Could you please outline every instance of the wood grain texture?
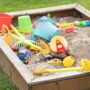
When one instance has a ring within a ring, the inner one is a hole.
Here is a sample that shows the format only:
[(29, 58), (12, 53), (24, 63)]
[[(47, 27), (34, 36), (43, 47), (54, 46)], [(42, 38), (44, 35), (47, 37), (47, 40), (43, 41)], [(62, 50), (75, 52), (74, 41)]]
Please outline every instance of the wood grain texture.
[(26, 69), (25, 65), (21, 62), (15, 54), (10, 48), (1, 38), (0, 36), (0, 64), (4, 72), (7, 73), (8, 76), (11, 81), (15, 83), (16, 86), (17, 84), (17, 87), (21, 90), (28, 90), (28, 83), (32, 81), (31, 80), (33, 77), (30, 72)]
[(6, 13), (11, 15), (15, 17), (16, 16), (23, 15), (27, 15), (25, 14), (31, 15), (42, 14), (50, 12), (54, 12), (66, 10), (70, 10), (74, 8), (77, 4), (71, 4), (67, 5), (63, 5), (51, 7), (43, 8), (35, 9), (22, 11), (10, 12), (8, 13), (7, 11)]
[(77, 5), (73, 8), (76, 10), (81, 13), (82, 17), (84, 18), (87, 17), (85, 18), (90, 19), (90, 11), (80, 5)]
[(83, 77), (73, 78), (68, 80), (64, 80), (60, 82), (59, 81), (60, 89), (61, 90), (83, 90), (90, 89), (90, 76), (85, 76)]
[(55, 82), (51, 82), (53, 83), (49, 83), (38, 85), (32, 86), (32, 90), (60, 90)]

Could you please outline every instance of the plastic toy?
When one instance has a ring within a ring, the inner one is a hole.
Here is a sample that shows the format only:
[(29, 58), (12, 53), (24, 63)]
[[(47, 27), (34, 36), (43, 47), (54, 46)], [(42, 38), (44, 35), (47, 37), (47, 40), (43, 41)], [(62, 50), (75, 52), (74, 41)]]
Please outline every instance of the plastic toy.
[(24, 16), (19, 16), (18, 19), (18, 26), (19, 32), (23, 33), (32, 32), (32, 26), (30, 16), (26, 15)]
[(12, 35), (11, 37), (10, 33), (5, 33), (7, 31), (8, 32), (9, 30), (7, 26), (3, 25), (2, 24), (1, 36), (2, 34), (2, 38), (11, 48), (12, 44)]
[(59, 65), (63, 64), (62, 63), (62, 60), (58, 59), (53, 59), (47, 62), (50, 64)]
[[(19, 41), (18, 41), (13, 44), (15, 45), (12, 45), (12, 49), (15, 51), (17, 51), (20, 47), (24, 47), (29, 48), (31, 49), (29, 45), (23, 42)], [(39, 46), (39, 43), (31, 40), (26, 40), (29, 42), (30, 42), (35, 45)]]
[(51, 19), (51, 14), (49, 12), (47, 15), (48, 19)]
[(56, 45), (57, 53), (60, 54), (63, 52), (64, 52), (65, 57), (66, 55), (66, 50), (62, 43), (57, 39), (56, 41)]
[[(19, 47), (27, 47), (29, 46), (25, 43), (20, 41), (17, 41), (14, 45), (14, 46)], [(35, 45), (39, 45), (39, 43), (31, 40), (26, 40), (28, 41)]]
[(19, 48), (19, 52), (18, 50), (17, 55), (21, 61), (22, 60), (25, 64), (28, 64), (31, 57), (31, 53), (28, 49), (24, 48)]
[(74, 31), (76, 29), (73, 27), (68, 27), (70, 28), (66, 28), (65, 31), (66, 33), (70, 33)]
[(10, 33), (11, 36), (16, 39), (26, 44), (27, 45), (29, 45), (31, 50), (40, 51), (40, 53), (47, 54), (48, 54), (48, 51), (41, 48), (40, 46), (36, 45), (29, 41), (24, 38), (18, 31), (15, 27), (11, 25), (11, 29), (13, 29), (13, 31), (18, 35), (12, 34), (14, 33)]
[(64, 58), (63, 62), (63, 66), (66, 67), (70, 67), (74, 65), (75, 61), (73, 56), (68, 56)]
[(18, 41), (14, 44), (14, 46), (19, 47), (27, 47), (27, 46), (24, 42)]
[[(56, 35), (58, 36), (55, 36), (51, 39), (50, 44), (50, 49), (54, 52), (58, 52), (59, 53), (60, 52), (59, 48), (63, 49), (60, 51), (64, 50), (65, 51), (64, 49), (67, 49), (68, 45), (68, 44), (64, 37), (62, 36)], [(59, 42), (59, 44), (57, 44), (58, 42), (56, 44), (57, 39)], [(61, 44), (63, 45), (60, 45)], [(58, 48), (58, 46), (59, 46), (59, 47)]]
[(35, 70), (33, 73), (33, 74), (40, 75), (44, 73), (50, 73), (59, 72), (63, 72), (76, 71), (90, 71), (90, 61), (88, 60), (83, 59), (80, 61), (80, 65), (82, 66), (78, 67), (72, 67), (68, 68), (56, 69), (46, 69), (44, 68)]
[(66, 57), (64, 55), (63, 57), (60, 53), (60, 55), (56, 53), (51, 53), (49, 54), (43, 54), (41, 60), (50, 61), (48, 60), (57, 59), (62, 60)]
[(9, 14), (0, 13), (0, 32), (2, 28), (2, 25), (6, 25), (9, 29), (12, 21), (12, 16), (8, 15)]
[(65, 23), (64, 24), (60, 24), (56, 25), (60, 27), (58, 28), (62, 28), (73, 27), (75, 26), (75, 23)]
[(34, 28), (37, 22), (38, 21), (36, 21), (32, 23), (32, 27)]
[(41, 47), (49, 52), (50, 52), (50, 49), (48, 43), (47, 45), (45, 41), (40, 39), (39, 42), (39, 43)]
[(76, 21), (74, 22), (76, 26), (78, 26), (80, 22), (81, 21)]
[(90, 21), (88, 19), (86, 22), (85, 20), (86, 26), (90, 26)]
[(87, 24), (83, 21), (80, 21), (78, 25), (80, 27), (85, 27), (86, 25)]
[(13, 30), (17, 35), (10, 33), (12, 36), (13, 37), (18, 40), (30, 46), (30, 48), (33, 48), (35, 50), (41, 50), (41, 47), (38, 46), (33, 44), (33, 43), (25, 39), (18, 31), (14, 26), (11, 26), (11, 27)]
[(52, 20), (48, 20), (48, 18), (44, 16), (43, 17), (39, 19), (34, 28), (31, 34), (30, 35), (31, 40), (32, 39), (36, 39), (34, 38), (39, 37), (47, 41), (50, 41), (52, 37), (59, 34), (59, 30), (54, 24), (53, 26), (53, 21)]
[(87, 21), (75, 21), (75, 24), (80, 27), (83, 27), (90, 26), (90, 20), (85, 20)]
[[(54, 60), (54, 58), (62, 60), (65, 58), (65, 55), (63, 55), (55, 53), (50, 53), (50, 56), (51, 54)], [(67, 53), (66, 52), (66, 54), (67, 54)]]

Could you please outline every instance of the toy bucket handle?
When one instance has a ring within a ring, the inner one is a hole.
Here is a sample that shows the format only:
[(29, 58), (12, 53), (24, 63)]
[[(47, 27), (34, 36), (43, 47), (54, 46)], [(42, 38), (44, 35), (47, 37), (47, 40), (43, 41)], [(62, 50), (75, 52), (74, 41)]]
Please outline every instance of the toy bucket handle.
[(1, 29), (2, 36), (5, 35), (6, 31), (8, 33), (9, 32), (9, 28), (5, 25), (2, 25), (2, 31)]

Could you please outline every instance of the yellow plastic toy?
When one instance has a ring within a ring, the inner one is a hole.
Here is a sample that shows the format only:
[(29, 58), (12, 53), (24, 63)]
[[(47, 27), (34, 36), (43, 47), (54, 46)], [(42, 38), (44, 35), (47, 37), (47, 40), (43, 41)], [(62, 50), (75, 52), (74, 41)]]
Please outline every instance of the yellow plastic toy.
[(50, 42), (50, 48), (53, 52), (57, 52), (56, 44), (56, 40), (59, 40), (67, 50), (68, 44), (66, 40), (63, 36), (57, 35), (53, 37)]
[[(23, 37), (13, 25), (11, 25), (11, 28), (14, 33), (11, 33), (10, 30), (8, 30), (9, 35), (11, 35), (14, 38), (22, 42), (24, 42), (25, 44), (29, 45), (31, 49), (35, 50), (35, 51), (39, 51), (42, 52), (43, 54), (47, 54), (48, 52), (48, 51), (41, 48), (40, 46), (38, 46), (32, 43), (32, 42), (30, 42)], [(14, 34), (15, 33), (15, 34)]]
[[(30, 48), (36, 51), (41, 51), (42, 49), (42, 48), (38, 46), (33, 44), (24, 38), (13, 25), (11, 25), (11, 29), (15, 32), (15, 34), (11, 33), (10, 33), (12, 37), (20, 41), (25, 43), (26, 44), (30, 46)], [(18, 35), (15, 35), (16, 33)]]
[(1, 36), (2, 34), (2, 39), (10, 46), (12, 46), (12, 37), (10, 33), (4, 33), (9, 31), (7, 27), (4, 25), (2, 25)]
[(82, 59), (80, 63), (80, 66), (84, 66), (85, 71), (86, 70), (90, 70), (90, 60), (86, 59)]
[(50, 52), (50, 49), (48, 43), (47, 45), (45, 41), (40, 39), (39, 42), (39, 43), (41, 47), (49, 52)]
[[(90, 71), (90, 61), (88, 60), (81, 60), (80, 65), (82, 66), (78, 67), (72, 67), (68, 68), (56, 69), (46, 69), (44, 68), (38, 69), (33, 72), (33, 74), (38, 75), (40, 75), (44, 73), (50, 73), (59, 72), (63, 72), (76, 71)], [(82, 63), (84, 64), (81, 64)]]
[(62, 64), (62, 60), (58, 59), (53, 59), (49, 61), (48, 60), (48, 64), (60, 65)]
[(70, 67), (74, 65), (75, 61), (73, 56), (66, 56), (68, 57), (64, 58), (63, 62), (63, 66), (67, 68), (68, 67)]
[(75, 23), (65, 23), (63, 24), (58, 24), (59, 28), (62, 28), (73, 27), (75, 26)]

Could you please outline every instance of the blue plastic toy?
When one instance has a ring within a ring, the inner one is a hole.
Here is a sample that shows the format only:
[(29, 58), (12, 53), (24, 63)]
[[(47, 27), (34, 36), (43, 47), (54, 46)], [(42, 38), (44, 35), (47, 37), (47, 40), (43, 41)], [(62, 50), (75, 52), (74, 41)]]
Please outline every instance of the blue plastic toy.
[(90, 26), (90, 21), (88, 20), (86, 21), (85, 22), (86, 26)]
[(17, 55), (18, 56), (20, 60), (25, 61), (23, 60), (28, 60), (31, 55), (31, 53), (28, 49), (24, 48), (19, 48)]
[(52, 37), (59, 34), (59, 29), (54, 25), (56, 24), (53, 20), (49, 20), (46, 16), (43, 16), (43, 17), (39, 19), (34, 28), (30, 36), (31, 39), (33, 39), (37, 37), (39, 37), (45, 40), (50, 41)]

